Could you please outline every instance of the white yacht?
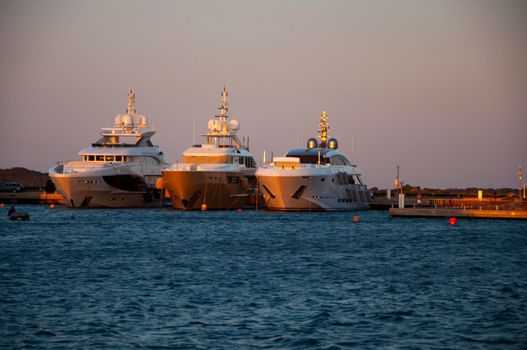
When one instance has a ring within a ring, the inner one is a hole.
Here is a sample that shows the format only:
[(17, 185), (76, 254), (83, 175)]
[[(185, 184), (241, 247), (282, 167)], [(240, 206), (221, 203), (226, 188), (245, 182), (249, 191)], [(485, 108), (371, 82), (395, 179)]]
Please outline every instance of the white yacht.
[(126, 114), (116, 116), (114, 128), (102, 128), (100, 139), (89, 147), (82, 149), (79, 153), (81, 160), (59, 163), (49, 169), (49, 174), (57, 190), (64, 198), (69, 207), (141, 207), (159, 205), (159, 192), (155, 190), (157, 180), (161, 178), (161, 170), (169, 166), (158, 146), (152, 145), (151, 138), (156, 132), (149, 127), (147, 117), (137, 113), (135, 107), (135, 94), (129, 89), (128, 98), (128, 106)]
[(297, 211), (350, 210), (358, 210), (367, 209), (369, 205), (370, 193), (362, 181), (359, 169), (354, 165), (338, 150), (338, 143), (336, 139), (329, 137), (329, 126), (327, 113), (323, 111), (320, 121), (318, 136), (320, 140), (320, 145), (315, 138), (310, 138), (307, 143), (307, 148), (295, 149), (291, 150), (283, 157), (275, 157), (270, 164), (265, 165), (257, 170), (256, 174), (259, 186), (269, 210)]
[(199, 209), (236, 209), (244, 205), (255, 188), (255, 180), (256, 163), (253, 156), (249, 151), (248, 145), (243, 145), (238, 138), (239, 122), (234, 119), (229, 120), (227, 102), (228, 93), (225, 86), (222, 92), (222, 103), (219, 109), (220, 113), (208, 122), (208, 134), (201, 135), (206, 139), (206, 143), (194, 145), (183, 152), (183, 163), (177, 163), (168, 169), (162, 171), (164, 184), (172, 199), (174, 208), (186, 210)]

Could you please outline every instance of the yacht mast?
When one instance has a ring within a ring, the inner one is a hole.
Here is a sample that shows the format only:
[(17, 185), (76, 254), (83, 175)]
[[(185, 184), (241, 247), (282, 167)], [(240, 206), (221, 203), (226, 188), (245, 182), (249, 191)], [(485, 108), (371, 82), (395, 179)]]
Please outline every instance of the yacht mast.
[(232, 145), (233, 143), (238, 148), (240, 147), (240, 143), (236, 135), (236, 132), (239, 128), (239, 122), (233, 119), (229, 121), (229, 116), (227, 115), (228, 109), (228, 93), (225, 85), (221, 94), (222, 98), (221, 106), (217, 109), (221, 112), (213, 117), (220, 119), (210, 119), (208, 125), (209, 131), (206, 135), (208, 144)]
[(317, 134), (321, 141), (320, 147), (326, 148), (326, 142), (329, 137), (329, 130), (330, 128), (328, 120), (329, 116), (327, 115), (326, 111), (323, 111), (321, 116), (320, 118), (319, 129)]
[(228, 114), (227, 116), (228, 109), (227, 105), (228, 105), (227, 101), (228, 93), (225, 85), (221, 95), (222, 97), (222, 103), (220, 107), (218, 109), (220, 110), (220, 114), (219, 116), (222, 127), (222, 132), (226, 133), (229, 131), (228, 128), (228, 122), (227, 124)]
[(128, 101), (127, 114), (132, 115), (136, 114), (135, 103), (135, 93), (133, 93), (132, 89), (129, 89), (128, 96)]

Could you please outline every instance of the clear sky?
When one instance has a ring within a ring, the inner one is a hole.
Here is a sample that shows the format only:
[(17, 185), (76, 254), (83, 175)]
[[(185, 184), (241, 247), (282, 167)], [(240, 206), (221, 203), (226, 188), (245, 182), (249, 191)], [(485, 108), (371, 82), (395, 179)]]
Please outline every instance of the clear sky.
[(114, 115), (125, 112), (128, 87), (136, 91), (137, 111), (150, 117), (158, 133), (152, 139), (162, 149), (171, 163), (181, 159), (181, 153), (192, 144), (192, 122), (194, 118), (198, 135), (206, 131), (207, 120), (216, 113), (224, 83), (230, 92), (230, 115), (240, 120), (240, 136), (250, 136), (251, 150), (260, 161), (264, 149), (279, 156), (315, 134), (321, 110), (328, 110), (333, 136), (339, 140), (340, 149), (360, 167), (369, 186), (392, 187), (396, 166), (401, 165), (401, 179), (411, 185), (435, 187), (517, 187), (517, 165), (527, 167), (527, 1), (446, 0), (238, 1), (140, 1), (128, 0), (0, 1), (0, 168), (19, 166), (45, 171), (57, 161), (76, 159), (78, 151), (98, 139), (99, 128), (112, 126)]

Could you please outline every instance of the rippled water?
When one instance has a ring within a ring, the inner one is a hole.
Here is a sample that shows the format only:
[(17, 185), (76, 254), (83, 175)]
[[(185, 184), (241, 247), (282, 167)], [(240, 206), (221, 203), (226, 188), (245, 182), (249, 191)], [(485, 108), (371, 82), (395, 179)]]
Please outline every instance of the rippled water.
[(262, 211), (224, 212), (180, 212), (169, 210), (72, 210), (32, 206), (18, 206), (31, 214), (31, 222), (8, 222), (5, 217), (7, 207), (0, 210), (0, 344), (4, 348), (130, 348), (231, 349), (250, 348), (291, 349), (404, 348), (515, 349), (527, 346), (527, 222), (476, 220), (458, 220), (457, 226), (450, 226), (447, 219), (391, 219), (386, 212), (361, 212), (362, 223), (352, 223), (352, 213), (271, 213)]

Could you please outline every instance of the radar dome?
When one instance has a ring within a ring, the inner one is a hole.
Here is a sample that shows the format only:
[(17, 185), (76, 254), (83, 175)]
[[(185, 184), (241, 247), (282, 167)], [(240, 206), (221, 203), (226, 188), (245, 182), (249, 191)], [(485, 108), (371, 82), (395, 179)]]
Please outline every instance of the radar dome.
[(147, 127), (148, 125), (148, 120), (146, 116), (140, 116), (139, 115), (138, 120), (139, 127)]
[(214, 119), (210, 119), (208, 123), (208, 129), (212, 132), (216, 132), (221, 130), (221, 124), (219, 121)]
[(312, 149), (317, 148), (318, 144), (317, 140), (315, 138), (312, 138), (308, 139), (307, 143), (307, 147), (308, 149)]
[(331, 149), (337, 149), (338, 147), (338, 141), (334, 138), (330, 138), (327, 142), (328, 148)]
[(233, 119), (229, 121), (229, 128), (234, 131), (238, 130), (240, 126), (239, 123), (239, 121), (235, 119)]
[(133, 126), (133, 117), (127, 114), (125, 115), (123, 115), (121, 119), (124, 127), (129, 127)]
[(115, 127), (121, 127), (123, 123), (122, 121), (122, 117), (121, 115), (117, 115), (115, 118)]

